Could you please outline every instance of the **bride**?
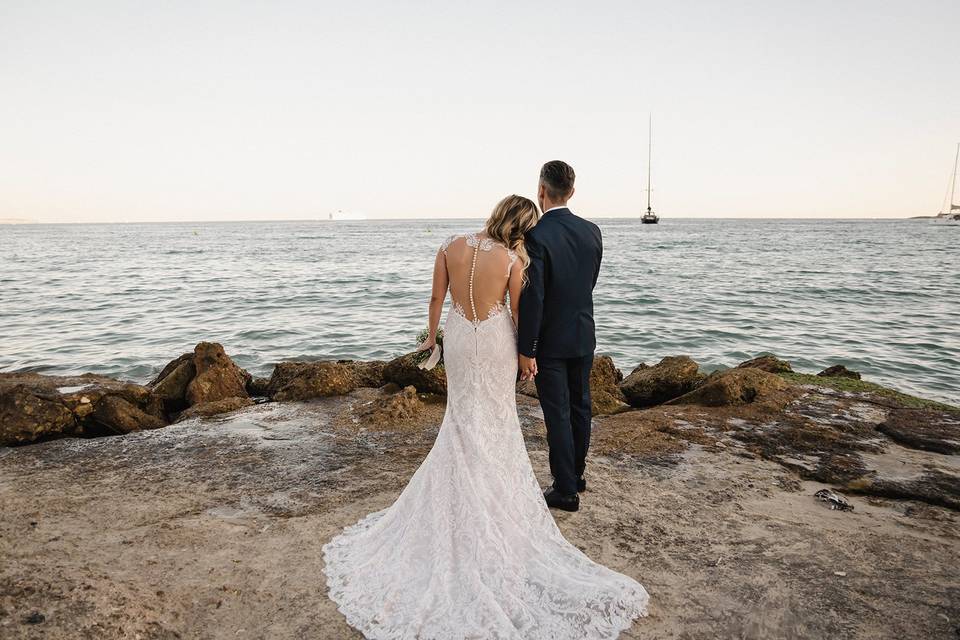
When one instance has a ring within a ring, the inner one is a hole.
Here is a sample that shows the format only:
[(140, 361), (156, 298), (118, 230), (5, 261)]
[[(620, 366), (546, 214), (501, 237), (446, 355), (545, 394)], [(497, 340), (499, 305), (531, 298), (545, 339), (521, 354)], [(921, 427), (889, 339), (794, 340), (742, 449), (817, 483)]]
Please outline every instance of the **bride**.
[(435, 348), (443, 303), (449, 289), (452, 305), (444, 326), (444, 358), (448, 389), (446, 413), (432, 449), (393, 505), (369, 515), (336, 536), (323, 548), (329, 593), (349, 624), (375, 640), (496, 638), (501, 639), (614, 639), (638, 616), (646, 615), (648, 595), (637, 581), (595, 563), (563, 538), (547, 507), (528, 458), (516, 410), (515, 384), (518, 368), (515, 319), (529, 259), (524, 248), (524, 234), (538, 223), (538, 209), (531, 200), (512, 194), (497, 204), (483, 231), (447, 237), (436, 256), (429, 314), (429, 336), (420, 349)]

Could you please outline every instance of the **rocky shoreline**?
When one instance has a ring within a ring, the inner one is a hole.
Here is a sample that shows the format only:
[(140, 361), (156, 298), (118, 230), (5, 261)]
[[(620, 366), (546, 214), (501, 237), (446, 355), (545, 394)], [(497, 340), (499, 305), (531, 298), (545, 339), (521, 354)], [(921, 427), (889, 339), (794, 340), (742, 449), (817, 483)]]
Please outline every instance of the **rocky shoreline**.
[[(138, 385), (95, 375), (65, 377), (0, 372), (0, 558), (0, 636), (15, 637), (179, 638), (184, 637), (356, 637), (325, 598), (319, 548), (339, 528), (392, 501), (431, 446), (443, 415), (446, 386), (442, 368), (422, 372), (411, 353), (388, 362), (280, 362), (269, 378), (256, 378), (236, 366), (218, 343), (204, 343), (169, 362), (149, 384)], [(960, 627), (960, 409), (875, 386), (840, 366), (805, 375), (773, 356), (763, 356), (705, 376), (691, 358), (675, 355), (623, 375), (609, 357), (599, 356), (591, 377), (595, 419), (588, 492), (581, 512), (556, 516), (565, 535), (594, 558), (640, 579), (652, 593), (652, 615), (629, 630), (625, 638), (789, 637), (951, 638)], [(533, 384), (518, 383), (518, 404), (528, 449), (541, 481), (548, 482), (543, 424)]]

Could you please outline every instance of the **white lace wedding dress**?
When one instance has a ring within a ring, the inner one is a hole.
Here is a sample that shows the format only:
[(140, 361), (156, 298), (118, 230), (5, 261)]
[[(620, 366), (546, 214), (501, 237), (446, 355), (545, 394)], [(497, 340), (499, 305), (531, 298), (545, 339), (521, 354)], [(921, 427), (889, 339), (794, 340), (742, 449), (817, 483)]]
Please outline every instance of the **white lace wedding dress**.
[(444, 325), (444, 357), (448, 388), (446, 412), (433, 448), (392, 506), (367, 516), (332, 539), (323, 549), (329, 594), (352, 627), (375, 640), (496, 638), (501, 639), (615, 639), (636, 617), (646, 615), (648, 595), (639, 582), (596, 563), (564, 539), (546, 505), (526, 451), (516, 409), (515, 386), (517, 362), (515, 323), (501, 299), (488, 307), (483, 320), (476, 313), (472, 284), (478, 253), (491, 254), (485, 264), (503, 258), (508, 274), (517, 256), (492, 240), (472, 234), (448, 238), (443, 250), (462, 237), (460, 248), (473, 254), (469, 292), (471, 319), (455, 299)]

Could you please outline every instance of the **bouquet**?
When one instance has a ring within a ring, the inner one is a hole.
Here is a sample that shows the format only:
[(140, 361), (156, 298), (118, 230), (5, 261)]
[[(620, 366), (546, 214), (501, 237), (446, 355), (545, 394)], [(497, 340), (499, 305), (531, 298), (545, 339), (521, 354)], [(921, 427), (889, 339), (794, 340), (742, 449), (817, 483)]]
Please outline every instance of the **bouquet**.
[[(419, 351), (414, 354), (414, 363), (419, 367), (423, 369), (431, 369), (435, 366), (443, 366), (442, 346), (443, 342), (443, 330), (439, 329), (436, 338), (436, 346), (430, 350)], [(418, 345), (423, 343), (429, 335), (429, 331), (425, 328), (419, 332), (416, 339)]]

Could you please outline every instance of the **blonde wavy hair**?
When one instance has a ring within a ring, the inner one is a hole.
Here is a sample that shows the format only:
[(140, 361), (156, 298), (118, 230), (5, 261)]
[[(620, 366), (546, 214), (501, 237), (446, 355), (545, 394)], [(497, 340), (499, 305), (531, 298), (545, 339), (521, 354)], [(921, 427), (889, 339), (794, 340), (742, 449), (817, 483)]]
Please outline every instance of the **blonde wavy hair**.
[(530, 259), (526, 250), (524, 242), (524, 235), (537, 224), (540, 214), (537, 205), (530, 199), (517, 195), (510, 195), (498, 202), (486, 223), (485, 230), (489, 237), (500, 242), (517, 254), (523, 270), (522, 281), (525, 286), (527, 282), (526, 270), (530, 263)]

